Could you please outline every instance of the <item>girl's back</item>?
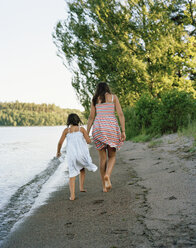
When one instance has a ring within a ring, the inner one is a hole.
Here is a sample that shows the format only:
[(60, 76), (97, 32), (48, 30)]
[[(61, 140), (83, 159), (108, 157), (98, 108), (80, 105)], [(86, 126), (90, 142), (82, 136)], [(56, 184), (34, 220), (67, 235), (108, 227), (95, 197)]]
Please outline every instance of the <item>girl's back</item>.
[(86, 130), (82, 127), (75, 126), (71, 126), (72, 127), (68, 128), (67, 139), (66, 151), (67, 153), (67, 160), (69, 167), (69, 172), (71, 176), (72, 177), (78, 175), (80, 171), (82, 168), (86, 168), (90, 171), (96, 171), (97, 167), (97, 166), (92, 163), (92, 161), (87, 144), (88, 139), (85, 138), (86, 132)]
[(76, 127), (72, 127), (68, 129), (67, 138), (67, 142), (66, 149), (68, 157), (69, 155), (73, 157), (74, 156), (78, 156), (76, 157), (83, 155), (81, 154), (85, 155), (85, 153), (88, 153), (88, 147), (85, 139), (80, 127), (74, 128)]

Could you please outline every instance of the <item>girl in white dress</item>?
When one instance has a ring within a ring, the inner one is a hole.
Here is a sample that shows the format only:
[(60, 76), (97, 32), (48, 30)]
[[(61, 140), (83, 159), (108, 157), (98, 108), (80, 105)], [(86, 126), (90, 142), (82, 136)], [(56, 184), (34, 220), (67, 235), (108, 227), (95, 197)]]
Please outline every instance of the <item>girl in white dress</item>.
[(69, 180), (70, 196), (70, 200), (74, 200), (75, 198), (75, 178), (78, 174), (79, 175), (80, 183), (80, 191), (85, 193), (84, 186), (85, 172), (85, 168), (89, 170), (94, 172), (97, 170), (97, 166), (94, 164), (92, 162), (87, 144), (91, 143), (91, 140), (89, 136), (84, 128), (78, 125), (83, 123), (82, 122), (77, 114), (72, 113), (68, 117), (67, 122), (67, 126), (68, 126), (63, 132), (58, 144), (57, 151), (57, 158), (61, 155), (60, 151), (65, 138), (67, 138), (66, 151), (68, 165), (69, 171)]

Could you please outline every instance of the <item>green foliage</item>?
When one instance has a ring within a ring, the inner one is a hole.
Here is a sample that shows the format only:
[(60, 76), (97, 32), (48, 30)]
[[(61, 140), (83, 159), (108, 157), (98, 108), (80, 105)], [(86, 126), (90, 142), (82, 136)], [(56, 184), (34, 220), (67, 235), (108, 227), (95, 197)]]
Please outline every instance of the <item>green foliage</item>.
[(133, 107), (126, 108), (124, 112), (125, 116), (126, 124), (126, 134), (128, 139), (133, 139), (133, 137), (138, 136), (140, 137), (135, 138), (141, 140), (141, 137), (152, 136), (159, 134), (170, 133), (175, 132), (180, 129), (186, 127), (196, 119), (196, 101), (191, 93), (180, 91), (175, 90), (166, 91), (162, 93), (160, 99), (155, 99), (148, 95), (143, 95), (136, 103)]
[(138, 135), (141, 131), (141, 125), (140, 127), (139, 122), (135, 112), (135, 108), (133, 107), (127, 107), (123, 109), (124, 114), (126, 123), (126, 133), (127, 139), (129, 139)]
[(152, 141), (148, 144), (149, 149), (150, 148), (153, 148), (158, 146), (164, 142), (161, 140), (154, 140)]
[(195, 119), (196, 119), (196, 101), (193, 97), (192, 94), (185, 92), (181, 91), (173, 90), (163, 93), (161, 96), (161, 103), (157, 112), (154, 113), (154, 117), (152, 123), (152, 128), (157, 132), (163, 133), (170, 132), (177, 132), (178, 129), (182, 127), (187, 127), (190, 122)]
[(65, 125), (67, 120), (68, 115), (73, 112), (78, 114), (82, 119), (83, 121), (85, 120), (82, 114), (79, 110), (66, 109), (62, 109), (58, 107), (53, 104), (45, 104), (25, 103), (21, 103), (17, 101), (15, 102), (8, 102), (4, 103), (0, 102), (0, 126), (48, 126), (61, 125)]
[[(192, 121), (194, 122), (189, 123), (187, 127), (181, 128), (178, 132), (179, 135), (185, 135), (183, 136), (193, 137), (195, 141), (196, 142), (196, 120)], [(195, 142), (195, 146), (196, 144)]]
[(186, 127), (182, 128), (178, 131), (178, 135), (180, 136), (184, 135), (182, 136), (193, 137), (194, 139), (194, 141), (192, 147), (190, 148), (190, 152), (195, 152), (196, 150), (196, 120), (192, 121), (194, 122), (188, 123), (190, 124)]
[(154, 113), (158, 111), (159, 107), (159, 102), (160, 102), (157, 98), (153, 98), (153, 97), (147, 94), (145, 94), (140, 97), (140, 99), (136, 102), (135, 107), (135, 112), (138, 122), (141, 131), (142, 128), (148, 129), (151, 127)]
[(132, 138), (132, 141), (137, 143), (138, 142), (147, 142), (151, 140), (152, 138), (153, 137), (149, 134), (144, 134), (146, 133), (142, 134), (141, 134), (137, 136)]
[(67, 0), (68, 12), (67, 18), (57, 24), (53, 35), (54, 41), (58, 49), (59, 54), (63, 59), (65, 65), (72, 71), (74, 76), (72, 84), (88, 115), (92, 95), (98, 81), (107, 81), (114, 93), (118, 96), (123, 107), (132, 106), (144, 93), (148, 93), (154, 97), (159, 97), (163, 91), (175, 88), (192, 93), (196, 96), (196, 59), (195, 16), (196, 6), (193, 0), (176, 0), (172, 1), (146, 0), (126, 1), (112, 0)]

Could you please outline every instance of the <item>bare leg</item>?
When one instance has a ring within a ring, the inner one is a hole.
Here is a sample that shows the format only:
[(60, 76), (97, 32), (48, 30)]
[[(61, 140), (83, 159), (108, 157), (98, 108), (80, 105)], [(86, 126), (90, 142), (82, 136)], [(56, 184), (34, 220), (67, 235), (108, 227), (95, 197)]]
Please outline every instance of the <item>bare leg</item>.
[(116, 149), (114, 148), (112, 148), (108, 146), (108, 158), (107, 167), (104, 179), (105, 181), (106, 189), (109, 190), (110, 190), (112, 186), (110, 180), (111, 175), (116, 159)]
[(108, 146), (108, 160), (106, 174), (110, 177), (114, 166), (116, 161), (116, 148), (112, 148)]
[(102, 180), (103, 192), (107, 192), (107, 190), (105, 186), (105, 182), (104, 178), (106, 170), (107, 161), (107, 157), (106, 150), (104, 147), (103, 149), (99, 150), (99, 156), (100, 172), (101, 178)]
[(71, 177), (69, 180), (70, 195), (70, 200), (75, 200), (75, 177)]
[(86, 192), (86, 190), (84, 188), (85, 172), (85, 169), (83, 168), (84, 169), (80, 170), (79, 180), (80, 184), (80, 192)]

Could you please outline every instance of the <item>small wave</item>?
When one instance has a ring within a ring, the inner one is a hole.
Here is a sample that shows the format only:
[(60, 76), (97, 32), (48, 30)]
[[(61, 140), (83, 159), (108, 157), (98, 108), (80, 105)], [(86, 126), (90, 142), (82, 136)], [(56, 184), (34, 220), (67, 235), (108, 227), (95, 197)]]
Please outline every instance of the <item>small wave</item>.
[(61, 160), (55, 157), (49, 162), (49, 163), (47, 168), (43, 171), (37, 175), (29, 182), (18, 189), (14, 195), (10, 198), (9, 202), (5, 205), (3, 209), (0, 210), (0, 242), (2, 242), (9, 233), (12, 228), (16, 222), (17, 222), (28, 212), (29, 212), (36, 199), (40, 192), (42, 187), (46, 182), (54, 173), (62, 162)]

